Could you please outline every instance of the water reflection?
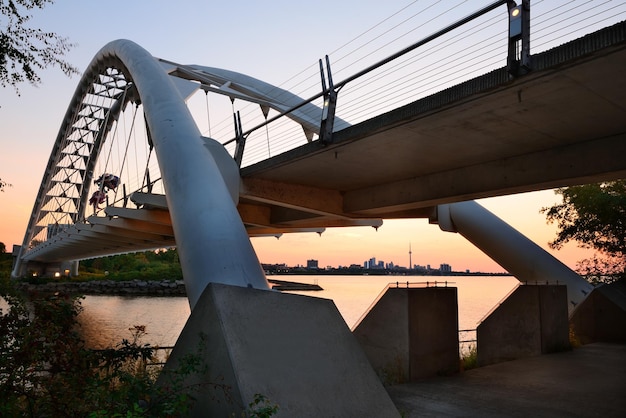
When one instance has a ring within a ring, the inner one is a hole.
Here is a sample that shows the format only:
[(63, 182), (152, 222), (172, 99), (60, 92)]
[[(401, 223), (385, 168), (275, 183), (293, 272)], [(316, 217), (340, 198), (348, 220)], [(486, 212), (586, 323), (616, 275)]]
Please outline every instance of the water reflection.
[(129, 329), (138, 325), (146, 326), (146, 335), (142, 340), (142, 342), (160, 346), (173, 346), (190, 313), (190, 308), (186, 297), (173, 296), (169, 297), (136, 297), (114, 296), (86, 296), (82, 302), (83, 311), (78, 318), (85, 340), (91, 348), (104, 348), (113, 346), (119, 343), (124, 339), (130, 339), (132, 335)]
[[(87, 296), (83, 301), (84, 310), (79, 317), (86, 339), (91, 347), (100, 348), (111, 346), (131, 337), (129, 329), (137, 325), (146, 325), (147, 336), (141, 341), (152, 345), (167, 346), (175, 345), (176, 340), (189, 316), (190, 310), (186, 297), (133, 297), (111, 296)], [(318, 284), (325, 290), (319, 291), (297, 291), (293, 293), (314, 297), (332, 299), (349, 327), (352, 328), (390, 282), (395, 282), (396, 276), (281, 276), (282, 279), (312, 284)], [(459, 329), (475, 329), (480, 320), (512, 290), (519, 283), (514, 277), (492, 276), (483, 276), (477, 277), (462, 276), (442, 278), (449, 281), (448, 286), (458, 287)], [(433, 282), (434, 276), (411, 276), (400, 278), (404, 283)]]

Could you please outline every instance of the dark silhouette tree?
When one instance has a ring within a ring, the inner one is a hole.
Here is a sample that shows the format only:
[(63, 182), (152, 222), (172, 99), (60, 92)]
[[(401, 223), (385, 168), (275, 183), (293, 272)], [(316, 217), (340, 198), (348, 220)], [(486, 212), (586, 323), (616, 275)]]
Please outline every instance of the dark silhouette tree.
[(548, 208), (543, 208), (541, 213), (545, 213), (549, 223), (556, 222), (558, 227), (557, 237), (549, 244), (551, 248), (559, 249), (566, 243), (570, 241), (576, 241), (580, 247), (592, 249), (597, 251), (593, 258), (580, 261), (578, 267), (578, 272), (591, 277), (592, 281), (609, 281), (626, 277), (626, 179), (608, 182), (557, 189), (556, 193), (562, 196), (563, 202)]
[(68, 39), (55, 33), (33, 28), (27, 26), (31, 18), (29, 11), (36, 8), (43, 9), (48, 3), (52, 4), (55, 0), (0, 0), (0, 83), (3, 87), (12, 86), (19, 96), (18, 84), (28, 82), (36, 86), (41, 80), (37, 72), (51, 66), (57, 66), (68, 76), (80, 73), (77, 69), (61, 58), (66, 53), (74, 46)]

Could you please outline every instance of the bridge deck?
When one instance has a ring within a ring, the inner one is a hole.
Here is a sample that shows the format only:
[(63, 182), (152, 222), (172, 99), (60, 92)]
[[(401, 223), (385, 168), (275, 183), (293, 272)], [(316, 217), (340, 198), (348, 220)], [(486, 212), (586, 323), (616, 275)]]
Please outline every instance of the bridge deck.
[(332, 144), (311, 143), (242, 169), (243, 184), (242, 203), (258, 203), (272, 209), (272, 224), (313, 225), (331, 213), (339, 217), (415, 218), (428, 216), (432, 205), (621, 178), (626, 176), (626, 92), (626, 45), (624, 34), (626, 26), (623, 22), (533, 57), (534, 72), (519, 78), (509, 78), (504, 68), (335, 133)]

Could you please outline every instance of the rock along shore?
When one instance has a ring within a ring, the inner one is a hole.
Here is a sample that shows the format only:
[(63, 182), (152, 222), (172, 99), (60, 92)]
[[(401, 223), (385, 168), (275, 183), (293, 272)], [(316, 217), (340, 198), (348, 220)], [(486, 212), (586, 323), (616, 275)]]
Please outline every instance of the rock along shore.
[(52, 282), (39, 284), (23, 283), (17, 283), (17, 288), (27, 291), (47, 293), (63, 293), (93, 295), (140, 295), (151, 296), (186, 296), (186, 290), (183, 280), (173, 281), (146, 281), (140, 280), (124, 281), (102, 280), (92, 280), (94, 281), (76, 282)]
[[(17, 283), (17, 287), (22, 290), (30, 292), (78, 294), (87, 295), (109, 295), (150, 296), (186, 296), (186, 290), (183, 280), (172, 281), (162, 280), (147, 281), (143, 280), (120, 281), (108, 280), (91, 280), (93, 281), (75, 282), (52, 282), (37, 284), (23, 282)], [(310, 291), (324, 290), (316, 284), (309, 284), (280, 280), (268, 279), (273, 289), (281, 291), (289, 290)]]

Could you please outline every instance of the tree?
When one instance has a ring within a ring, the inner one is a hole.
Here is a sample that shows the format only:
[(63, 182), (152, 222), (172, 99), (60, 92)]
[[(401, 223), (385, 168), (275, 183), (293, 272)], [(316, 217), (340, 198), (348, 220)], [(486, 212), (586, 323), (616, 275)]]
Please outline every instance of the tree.
[(60, 58), (74, 46), (67, 39), (53, 32), (46, 32), (40, 29), (35, 29), (25, 26), (32, 17), (27, 12), (35, 8), (43, 9), (49, 2), (53, 4), (54, 0), (0, 0), (0, 83), (2, 87), (13, 86), (19, 96), (18, 84), (25, 82), (37, 85), (41, 80), (37, 72), (51, 66), (57, 66), (68, 76), (80, 73), (77, 69), (67, 62)]
[(3, 189), (6, 187), (10, 187), (11, 185), (7, 183), (0, 178), (0, 191), (4, 191)]
[(559, 249), (566, 243), (570, 241), (577, 241), (580, 247), (592, 249), (597, 251), (593, 258), (580, 261), (577, 269), (579, 273), (589, 276), (596, 281), (610, 281), (620, 278), (626, 278), (626, 180), (615, 181), (556, 189), (555, 193), (563, 196), (563, 202), (549, 208), (545, 208), (541, 210), (546, 216), (549, 223), (556, 222), (559, 229), (555, 240), (549, 243), (551, 248)]

